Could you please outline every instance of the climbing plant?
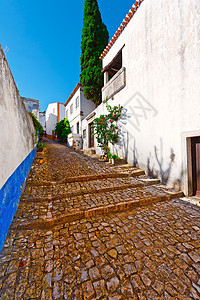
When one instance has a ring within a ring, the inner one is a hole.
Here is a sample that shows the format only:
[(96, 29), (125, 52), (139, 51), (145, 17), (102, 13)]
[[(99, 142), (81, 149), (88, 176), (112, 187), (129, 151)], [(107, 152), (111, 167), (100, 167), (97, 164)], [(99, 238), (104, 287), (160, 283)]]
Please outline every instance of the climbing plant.
[(33, 113), (28, 111), (28, 112), (31, 117), (32, 118), (35, 129), (36, 135), (38, 138), (41, 138), (43, 133), (43, 128), (41, 124), (36, 118)]
[(103, 151), (105, 156), (108, 156), (109, 152), (110, 152), (109, 143), (113, 144), (113, 145), (118, 142), (119, 136), (119, 129), (117, 125), (117, 121), (118, 121), (120, 117), (122, 112), (123, 106), (120, 105), (112, 107), (108, 105), (108, 101), (106, 98), (106, 106), (108, 111), (108, 115), (101, 115), (93, 121), (93, 126), (94, 134), (97, 140), (98, 144), (98, 145)]
[(58, 137), (61, 141), (66, 142), (67, 140), (68, 135), (71, 133), (70, 125), (68, 120), (69, 119), (65, 118), (64, 119), (57, 123), (55, 127), (56, 132)]

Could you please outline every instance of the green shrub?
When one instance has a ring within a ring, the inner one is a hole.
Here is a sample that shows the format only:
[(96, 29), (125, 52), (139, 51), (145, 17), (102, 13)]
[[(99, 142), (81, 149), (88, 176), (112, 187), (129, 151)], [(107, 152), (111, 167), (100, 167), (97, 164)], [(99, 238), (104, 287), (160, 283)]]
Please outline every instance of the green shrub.
[(70, 125), (68, 120), (69, 119), (65, 118), (64, 119), (57, 123), (55, 127), (56, 132), (58, 137), (61, 141), (66, 142), (67, 140), (68, 135), (71, 133)]
[(108, 145), (110, 143), (114, 145), (114, 144), (118, 142), (119, 136), (119, 129), (117, 125), (117, 121), (118, 121), (122, 113), (123, 107), (120, 105), (112, 107), (107, 103), (109, 99), (106, 99), (106, 106), (108, 111), (108, 115), (100, 115), (100, 117), (94, 119), (93, 124), (94, 133), (98, 143), (98, 145), (103, 151), (105, 156), (109, 157), (108, 156), (110, 149)]
[(37, 149), (38, 152), (42, 152), (44, 148), (45, 146), (46, 148), (46, 144), (45, 144), (41, 142), (39, 144), (38, 142)]
[(120, 159), (119, 158), (117, 155), (113, 154), (112, 155), (109, 151), (108, 156), (108, 158), (116, 159)]

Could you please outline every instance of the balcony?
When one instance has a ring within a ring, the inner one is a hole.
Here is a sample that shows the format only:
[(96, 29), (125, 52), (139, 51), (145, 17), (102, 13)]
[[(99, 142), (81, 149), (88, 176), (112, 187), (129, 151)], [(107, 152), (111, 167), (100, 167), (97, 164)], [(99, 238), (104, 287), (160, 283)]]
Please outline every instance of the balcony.
[(104, 102), (106, 98), (110, 99), (111, 98), (121, 90), (125, 87), (126, 83), (126, 76), (125, 67), (122, 67), (106, 84), (102, 89), (102, 101)]

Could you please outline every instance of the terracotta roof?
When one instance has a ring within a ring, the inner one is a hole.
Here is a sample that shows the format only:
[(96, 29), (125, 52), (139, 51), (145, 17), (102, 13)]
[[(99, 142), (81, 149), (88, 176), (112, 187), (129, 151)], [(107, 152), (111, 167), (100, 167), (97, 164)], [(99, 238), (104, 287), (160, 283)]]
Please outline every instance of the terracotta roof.
[(134, 15), (141, 4), (144, 0), (137, 0), (135, 3), (129, 11), (129, 13), (128, 13), (118, 29), (113, 37), (107, 46), (104, 50), (100, 57), (101, 61), (104, 58), (111, 48), (123, 31)]
[(67, 100), (64, 105), (66, 106), (72, 98), (76, 92), (79, 88), (80, 87), (81, 87), (83, 86), (79, 83), (78, 83), (72, 92)]

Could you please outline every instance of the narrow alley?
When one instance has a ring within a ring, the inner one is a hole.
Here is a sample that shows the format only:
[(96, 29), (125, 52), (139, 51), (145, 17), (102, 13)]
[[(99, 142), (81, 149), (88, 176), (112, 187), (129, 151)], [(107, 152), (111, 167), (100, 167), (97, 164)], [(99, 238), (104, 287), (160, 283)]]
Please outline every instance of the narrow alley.
[(142, 170), (134, 168), (129, 165), (113, 166), (89, 157), (79, 151), (75, 151), (59, 143), (45, 139), (46, 148), (43, 155), (38, 152), (26, 182), (26, 186), (0, 255), (0, 299), (107, 299), (111, 300), (128, 299), (200, 299), (200, 228), (199, 207), (180, 200), (181, 193), (168, 189), (161, 185), (157, 179), (149, 179)]

